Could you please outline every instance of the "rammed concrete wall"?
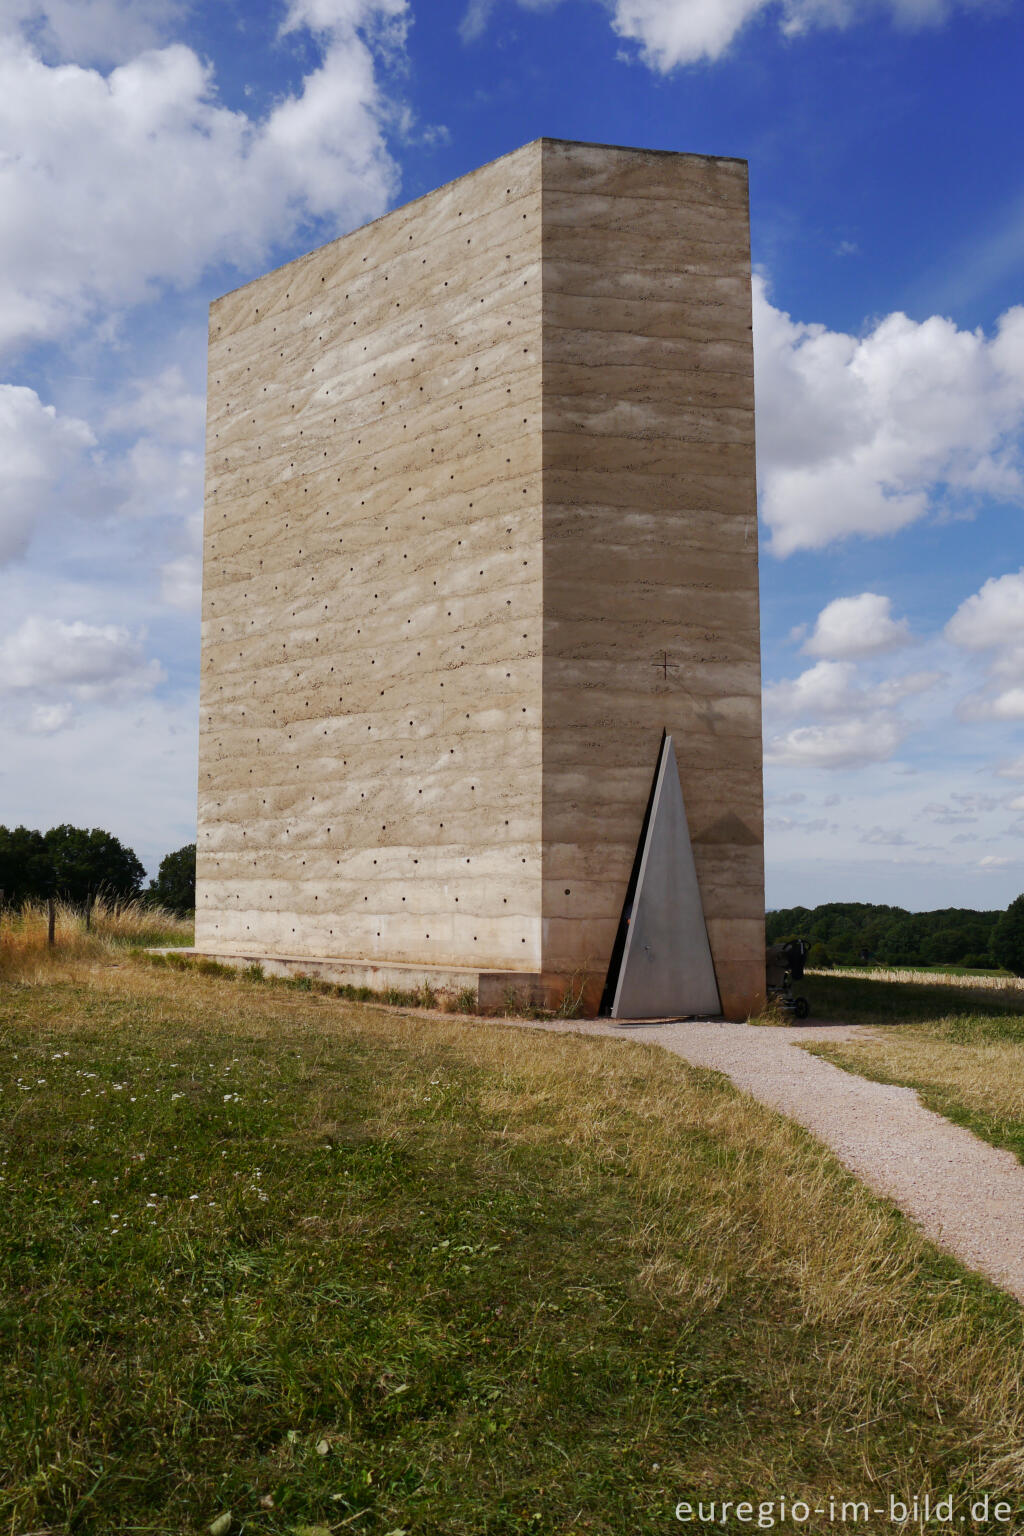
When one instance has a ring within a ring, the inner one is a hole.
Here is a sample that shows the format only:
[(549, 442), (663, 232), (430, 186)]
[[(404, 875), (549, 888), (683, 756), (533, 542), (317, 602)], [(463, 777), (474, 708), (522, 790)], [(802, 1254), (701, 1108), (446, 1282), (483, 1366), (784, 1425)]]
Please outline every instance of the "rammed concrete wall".
[(750, 268), (746, 164), (733, 160), (549, 142), (543, 159), (543, 466), (544, 488), (543, 892), (545, 966), (556, 972), (603, 969), (611, 951), (664, 726), (673, 737), (713, 957), (725, 1014), (745, 1018), (764, 986), (764, 926), (760, 669)]
[(541, 964), (541, 441), (540, 144), (533, 144), (217, 301), (211, 311), (201, 712), (197, 945), (212, 952), (354, 957), (539, 971)]
[(738, 1018), (758, 1003), (764, 982), (759, 677), (749, 258), (745, 165), (732, 161), (540, 140), (218, 301), (211, 310), (201, 717), (197, 947), (221, 955), (287, 956), (518, 973), (551, 1001), (573, 973), (586, 974), (594, 1004), (607, 966), (663, 726), (674, 734), (715, 964), (727, 1013)]

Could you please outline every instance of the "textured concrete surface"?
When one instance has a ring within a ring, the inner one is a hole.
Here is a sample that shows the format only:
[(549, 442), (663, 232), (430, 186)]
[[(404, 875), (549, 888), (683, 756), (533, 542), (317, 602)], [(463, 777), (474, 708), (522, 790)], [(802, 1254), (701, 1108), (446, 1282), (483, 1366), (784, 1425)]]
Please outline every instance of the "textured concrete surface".
[(212, 951), (541, 970), (541, 768), (540, 145), (533, 145), (223, 298), (211, 310), (200, 755), (197, 946)]
[(392, 962), (377, 963), (343, 959), (277, 954), (270, 956), (254, 947), (248, 954), (177, 947), (154, 947), (150, 952), (214, 960), (240, 970), (258, 964), (266, 975), (289, 979), (308, 978), (334, 985), (365, 987), (382, 994), (391, 989), (418, 993), (427, 988), (454, 1001), (464, 990), (472, 993), (476, 1008), (496, 1014), (533, 1005), (543, 1006), (545, 994), (541, 974), (518, 971), (501, 971), (449, 966), (408, 965)]
[(747, 173), (743, 162), (684, 155), (632, 153), (557, 142), (548, 147), (543, 165), (544, 653), (543, 817), (545, 965), (566, 971), (608, 963), (664, 727), (673, 737), (717, 979), (726, 1016), (744, 1018), (758, 1007), (764, 981), (760, 664)]
[(550, 1002), (573, 975), (586, 974), (596, 1003), (606, 970), (663, 727), (674, 732), (712, 950), (726, 1011), (745, 1017), (764, 989), (756, 527), (746, 168), (742, 162), (540, 140), (219, 300), (211, 307), (201, 703), (197, 947), (208, 953), (316, 958), (541, 976)]
[(849, 1039), (872, 1031), (864, 1027), (831, 1025), (774, 1028), (714, 1021), (626, 1027), (598, 1020), (530, 1026), (604, 1034), (654, 1043), (696, 1065), (725, 1072), (740, 1089), (804, 1126), (877, 1193), (893, 1201), (938, 1245), (1024, 1302), (1024, 1167), (1010, 1152), (994, 1147), (924, 1107), (913, 1089), (876, 1083), (847, 1072), (802, 1050), (800, 1041)]

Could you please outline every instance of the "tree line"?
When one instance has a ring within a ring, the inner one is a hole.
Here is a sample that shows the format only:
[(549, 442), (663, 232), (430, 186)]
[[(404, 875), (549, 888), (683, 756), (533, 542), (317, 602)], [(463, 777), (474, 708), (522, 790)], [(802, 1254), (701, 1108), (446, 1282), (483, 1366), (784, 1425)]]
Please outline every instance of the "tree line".
[(97, 828), (87, 829), (64, 824), (43, 832), (21, 826), (11, 829), (0, 825), (0, 904), (17, 907), (34, 900), (60, 899), (87, 910), (97, 898), (118, 903), (139, 900), (161, 905), (181, 915), (195, 909), (195, 844), (189, 844), (165, 856), (160, 865), (157, 878), (144, 890), (145, 869), (135, 853), (112, 834)]
[(928, 912), (911, 912), (896, 906), (862, 903), (827, 903), (811, 909), (801, 906), (766, 913), (766, 937), (770, 944), (793, 938), (807, 939), (811, 946), (806, 962), (811, 966), (849, 965), (863, 963), (887, 965), (950, 965), (974, 969), (1003, 968), (1024, 975), (1024, 895), (1011, 902), (1006, 911), (946, 908)]

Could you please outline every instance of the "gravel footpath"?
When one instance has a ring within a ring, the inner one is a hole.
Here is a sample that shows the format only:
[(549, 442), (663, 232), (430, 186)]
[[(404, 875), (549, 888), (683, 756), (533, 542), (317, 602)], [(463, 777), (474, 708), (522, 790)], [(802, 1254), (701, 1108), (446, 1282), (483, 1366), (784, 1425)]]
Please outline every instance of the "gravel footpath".
[(869, 1027), (819, 1024), (794, 1028), (711, 1022), (621, 1026), (599, 1019), (523, 1025), (654, 1042), (692, 1064), (724, 1072), (740, 1089), (804, 1126), (877, 1193), (890, 1199), (938, 1245), (1024, 1302), (1024, 1166), (1008, 1151), (996, 1148), (923, 1106), (913, 1089), (876, 1083), (844, 1071), (800, 1049), (799, 1041), (851, 1039), (871, 1032)]

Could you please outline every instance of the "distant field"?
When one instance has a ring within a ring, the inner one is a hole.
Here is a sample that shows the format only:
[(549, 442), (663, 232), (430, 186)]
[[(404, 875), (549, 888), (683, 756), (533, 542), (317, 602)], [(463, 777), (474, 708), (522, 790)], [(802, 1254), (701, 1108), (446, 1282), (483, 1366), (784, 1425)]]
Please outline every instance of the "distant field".
[(665, 1536), (678, 1499), (862, 1496), (1019, 1487), (1024, 1434), (1022, 1310), (939, 1254), (796, 1127), (655, 1047), (354, 1005), (289, 986), (148, 967), (109, 956), (34, 966), (0, 986), (0, 1335), (5, 1358), (0, 1410), (0, 1531), (198, 1533), (230, 1510), (232, 1531), (299, 1536), (310, 1529), (407, 1536)]
[(932, 1021), (939, 1018), (977, 1015), (987, 1017), (1018, 1017), (1024, 1014), (1024, 991), (1016, 978), (1003, 978), (996, 982), (990, 978), (937, 973), (863, 971), (811, 970), (792, 989), (809, 998), (812, 1018), (857, 1023), (901, 1024)]
[(1019, 990), (1024, 989), (1024, 978), (1018, 978), (1008, 971), (992, 968), (973, 968), (937, 965), (903, 966), (872, 965), (836, 965), (827, 969), (811, 970), (808, 974), (828, 975), (833, 974), (845, 976), (921, 982), (929, 984), (941, 984), (945, 981), (954, 983), (963, 978), (973, 978), (980, 986), (1007, 987)]
[(806, 989), (816, 1016), (883, 1025), (876, 1037), (807, 1047), (844, 1068), (878, 1080), (915, 1087), (924, 1103), (994, 1144), (1008, 1148), (1024, 1161), (1024, 999), (1018, 979), (995, 987), (979, 986), (976, 981), (938, 986), (930, 980), (897, 981), (855, 977), (847, 971), (840, 976), (821, 972), (809, 977)]

